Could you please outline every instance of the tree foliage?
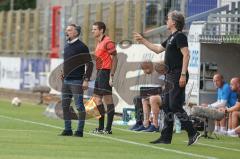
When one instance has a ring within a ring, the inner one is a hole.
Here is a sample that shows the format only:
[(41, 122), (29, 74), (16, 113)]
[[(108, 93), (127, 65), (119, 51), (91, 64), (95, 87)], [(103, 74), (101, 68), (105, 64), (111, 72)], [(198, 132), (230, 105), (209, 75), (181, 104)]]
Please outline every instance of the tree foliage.
[[(32, 9), (36, 8), (36, 0), (14, 0), (14, 7), (13, 5), (14, 10), (22, 9), (26, 9), (30, 8)], [(1, 0), (0, 3), (0, 11), (4, 10), (5, 11), (10, 10), (10, 6), (11, 0)]]

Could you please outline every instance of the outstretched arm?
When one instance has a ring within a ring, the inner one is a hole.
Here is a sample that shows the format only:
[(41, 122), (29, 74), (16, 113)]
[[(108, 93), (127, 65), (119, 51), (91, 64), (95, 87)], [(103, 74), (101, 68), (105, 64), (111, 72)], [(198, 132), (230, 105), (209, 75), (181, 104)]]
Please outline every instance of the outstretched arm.
[(135, 40), (144, 45), (149, 49), (158, 54), (164, 51), (165, 51), (165, 48), (164, 47), (160, 45), (160, 46), (153, 44), (147, 40), (140, 34), (136, 32), (134, 32), (133, 35)]

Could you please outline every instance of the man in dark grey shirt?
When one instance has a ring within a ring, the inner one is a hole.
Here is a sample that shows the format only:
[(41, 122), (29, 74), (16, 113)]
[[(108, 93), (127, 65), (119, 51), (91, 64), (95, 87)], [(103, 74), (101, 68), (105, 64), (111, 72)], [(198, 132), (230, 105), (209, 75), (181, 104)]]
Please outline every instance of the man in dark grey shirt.
[(188, 79), (188, 74), (187, 70), (190, 56), (189, 55), (188, 45), (187, 38), (182, 32), (185, 22), (184, 17), (179, 11), (173, 11), (168, 14), (167, 27), (171, 34), (160, 46), (152, 44), (144, 38), (138, 33), (133, 33), (136, 40), (144, 45), (154, 52), (159, 53), (165, 51), (165, 65), (169, 68), (166, 76), (166, 80), (172, 83), (174, 87), (165, 95), (164, 100), (164, 104), (163, 108), (165, 113), (164, 127), (161, 133), (161, 137), (157, 140), (150, 142), (153, 144), (159, 144), (157, 143), (166, 144), (170, 144), (172, 140), (173, 129), (174, 117), (174, 113), (178, 117), (182, 126), (187, 130), (189, 140), (188, 145), (191, 145), (197, 142), (198, 138), (201, 136), (200, 133), (195, 130), (187, 114), (183, 108), (183, 106), (185, 99), (185, 87), (187, 83)]

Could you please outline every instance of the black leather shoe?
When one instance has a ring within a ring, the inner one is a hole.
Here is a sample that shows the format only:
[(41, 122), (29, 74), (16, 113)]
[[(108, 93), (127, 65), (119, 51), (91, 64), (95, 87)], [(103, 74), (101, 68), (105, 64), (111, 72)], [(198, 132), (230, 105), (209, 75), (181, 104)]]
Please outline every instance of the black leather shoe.
[(75, 131), (74, 136), (79, 137), (83, 137), (83, 132), (81, 131)]
[(61, 134), (59, 135), (62, 136), (72, 136), (73, 134), (72, 130), (63, 130)]
[(171, 144), (171, 142), (162, 140), (161, 138), (157, 138), (159, 139), (149, 142), (152, 144)]

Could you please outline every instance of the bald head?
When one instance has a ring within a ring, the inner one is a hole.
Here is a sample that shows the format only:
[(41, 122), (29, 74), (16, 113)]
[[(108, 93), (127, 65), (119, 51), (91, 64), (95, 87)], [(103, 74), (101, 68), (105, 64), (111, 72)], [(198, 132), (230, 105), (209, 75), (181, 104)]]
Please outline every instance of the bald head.
[(220, 74), (215, 74), (213, 78), (214, 79), (218, 79), (223, 80), (223, 76)]
[(240, 91), (240, 78), (239, 77), (235, 77), (233, 78), (232, 78), (230, 83), (232, 91), (236, 91), (234, 92)]
[(222, 75), (220, 74), (215, 74), (213, 78), (214, 85), (218, 88), (221, 88), (223, 86), (224, 80)]
[(235, 77), (231, 79), (231, 82), (236, 83), (240, 83), (240, 78), (239, 77)]

